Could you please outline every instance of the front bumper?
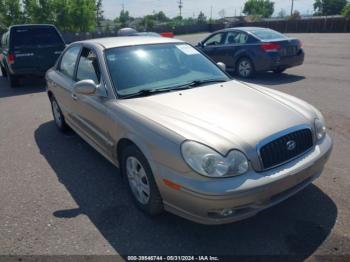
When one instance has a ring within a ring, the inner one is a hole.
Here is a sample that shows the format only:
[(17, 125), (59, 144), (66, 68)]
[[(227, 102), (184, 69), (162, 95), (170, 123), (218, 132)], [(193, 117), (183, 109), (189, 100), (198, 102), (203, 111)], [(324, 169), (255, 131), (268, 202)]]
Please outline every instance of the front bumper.
[[(165, 209), (170, 212), (193, 221), (204, 224), (221, 224), (233, 222), (253, 216), (259, 212), (284, 200), (298, 192), (304, 188), (320, 175), (332, 149), (332, 141), (328, 135), (310, 151), (296, 159), (283, 165), (267, 171), (259, 173), (252, 170), (244, 175), (230, 178), (212, 179), (195, 180), (182, 174), (179, 174), (168, 168), (154, 163), (156, 170), (156, 178), (159, 189), (163, 198)], [(180, 190), (176, 190), (165, 185), (162, 179), (167, 179), (181, 186)], [(228, 209), (232, 210), (232, 214), (224, 216), (218, 214), (218, 211)]]

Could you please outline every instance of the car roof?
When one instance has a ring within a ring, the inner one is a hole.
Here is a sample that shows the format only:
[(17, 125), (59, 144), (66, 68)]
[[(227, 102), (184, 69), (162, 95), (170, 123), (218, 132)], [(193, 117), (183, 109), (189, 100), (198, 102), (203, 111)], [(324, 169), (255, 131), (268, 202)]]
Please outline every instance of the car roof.
[(10, 29), (15, 28), (24, 28), (29, 27), (27, 28), (32, 27), (55, 27), (54, 25), (50, 24), (16, 24), (18, 25), (13, 25), (9, 27)]
[(89, 44), (97, 44), (107, 49), (112, 48), (128, 46), (141, 45), (155, 44), (172, 43), (184, 43), (184, 41), (177, 39), (161, 37), (143, 36), (126, 36), (124, 37), (115, 37), (103, 38), (91, 39), (77, 42), (77, 43), (84, 44), (84, 43)]
[(256, 30), (271, 30), (270, 28), (258, 27), (233, 27), (231, 28), (227, 28), (222, 30), (220, 30), (224, 32), (234, 30), (238, 30), (246, 32), (250, 32)]

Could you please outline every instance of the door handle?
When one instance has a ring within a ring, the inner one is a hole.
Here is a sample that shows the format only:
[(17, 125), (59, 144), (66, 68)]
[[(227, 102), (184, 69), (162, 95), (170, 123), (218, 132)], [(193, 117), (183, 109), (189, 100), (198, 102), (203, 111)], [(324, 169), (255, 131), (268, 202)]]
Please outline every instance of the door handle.
[(73, 100), (77, 100), (78, 99), (77, 95), (73, 93), (71, 96)]

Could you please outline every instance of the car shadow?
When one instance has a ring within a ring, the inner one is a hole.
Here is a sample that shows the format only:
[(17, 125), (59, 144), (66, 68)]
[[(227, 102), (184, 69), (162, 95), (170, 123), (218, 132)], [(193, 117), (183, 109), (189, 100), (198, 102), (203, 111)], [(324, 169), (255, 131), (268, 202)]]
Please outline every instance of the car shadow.
[(45, 91), (45, 85), (46, 87), (45, 79), (32, 76), (24, 77), (20, 79), (20, 83), (19, 87), (11, 88), (8, 81), (5, 77), (0, 76), (0, 98), (10, 97), (36, 93), (43, 92)]
[(286, 73), (276, 74), (272, 72), (260, 72), (249, 78), (247, 79), (238, 77), (238, 76), (233, 73), (229, 74), (234, 78), (239, 80), (242, 81), (255, 84), (268, 85), (275, 85), (286, 84), (296, 82), (305, 79), (305, 77), (303, 76), (291, 74)]
[(40, 125), (35, 132), (35, 140), (40, 151), (54, 171), (58, 179), (67, 189), (77, 204), (79, 208), (58, 210), (52, 215), (61, 219), (72, 219), (81, 214), (85, 214), (115, 250), (122, 256), (131, 255), (204, 255), (291, 255), (298, 256), (302, 260), (308, 257), (320, 246), (330, 233), (335, 223), (337, 216), (337, 208), (334, 202), (315, 185), (311, 185), (296, 195), (284, 202), (260, 213), (256, 216), (246, 220), (230, 224), (217, 226), (208, 226), (197, 224), (167, 213), (152, 218), (144, 214), (136, 208), (122, 179), (117, 169), (73, 132), (65, 135), (58, 131), (53, 121)]

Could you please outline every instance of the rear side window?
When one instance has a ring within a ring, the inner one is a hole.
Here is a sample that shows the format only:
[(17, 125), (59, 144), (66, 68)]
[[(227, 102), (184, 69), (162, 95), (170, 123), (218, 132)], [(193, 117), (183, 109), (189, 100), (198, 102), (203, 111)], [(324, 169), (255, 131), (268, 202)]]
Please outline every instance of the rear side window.
[(76, 46), (74, 47), (72, 47), (67, 50), (62, 57), (59, 69), (60, 73), (61, 72), (67, 76), (73, 79), (74, 75), (74, 72), (77, 59), (78, 56), (80, 51), (80, 47)]
[(30, 27), (26, 28), (15, 28), (11, 33), (11, 37), (12, 45), (14, 49), (25, 48), (30, 48), (54, 46), (63, 45), (64, 43), (61, 38), (57, 31), (54, 27)]
[(254, 35), (258, 37), (259, 39), (264, 40), (282, 39), (286, 39), (287, 37), (280, 33), (273, 30), (267, 29), (258, 29), (256, 30), (251, 30), (250, 32)]
[(99, 83), (100, 77), (100, 71), (96, 54), (94, 52), (87, 48), (83, 48), (80, 58), (77, 71), (77, 79), (78, 81), (83, 80), (92, 80), (97, 84)]

